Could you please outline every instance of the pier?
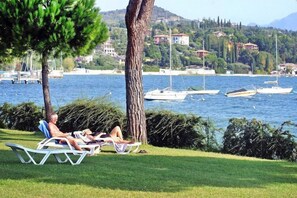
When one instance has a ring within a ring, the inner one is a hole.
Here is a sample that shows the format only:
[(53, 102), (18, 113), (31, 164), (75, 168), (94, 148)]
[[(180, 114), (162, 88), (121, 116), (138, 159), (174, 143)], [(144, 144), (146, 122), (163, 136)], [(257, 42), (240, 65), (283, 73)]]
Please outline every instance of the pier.
[(41, 84), (42, 82), (40, 78), (36, 77), (2, 77), (4, 78), (0, 78), (0, 82), (6, 81), (10, 81), (13, 84), (20, 84), (24, 83), (25, 84), (34, 83)]

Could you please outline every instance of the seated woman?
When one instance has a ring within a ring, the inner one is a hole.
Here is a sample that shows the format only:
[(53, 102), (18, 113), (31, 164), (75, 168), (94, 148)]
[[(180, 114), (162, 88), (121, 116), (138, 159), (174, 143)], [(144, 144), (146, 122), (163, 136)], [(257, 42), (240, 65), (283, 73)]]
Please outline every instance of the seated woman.
[(83, 130), (83, 135), (85, 136), (92, 141), (96, 141), (97, 138), (108, 138), (108, 137), (112, 138), (115, 143), (124, 143), (128, 144), (131, 143), (135, 143), (132, 141), (124, 140), (123, 137), (122, 132), (119, 126), (115, 126), (117, 127), (114, 127), (110, 133), (110, 134), (105, 133), (101, 132), (93, 132), (89, 129), (87, 129)]

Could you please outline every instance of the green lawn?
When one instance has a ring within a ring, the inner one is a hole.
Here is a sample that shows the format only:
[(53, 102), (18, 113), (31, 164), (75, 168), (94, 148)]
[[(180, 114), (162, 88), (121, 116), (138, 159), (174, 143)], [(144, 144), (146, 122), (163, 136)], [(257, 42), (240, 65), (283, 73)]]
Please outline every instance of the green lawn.
[(297, 197), (297, 164), (284, 161), (274, 161), (204, 152), (179, 149), (172, 149), (149, 146), (141, 146), (148, 154), (139, 154), (119, 155), (114, 153), (111, 148), (105, 148), (98, 156), (87, 156), (79, 166), (73, 166), (66, 164), (57, 164), (52, 156), (42, 167), (31, 164), (21, 164), (13, 152), (5, 146), (6, 142), (18, 143), (27, 147), (36, 148), (37, 142), (42, 139), (42, 134), (0, 129), (0, 197), (80, 197), (259, 197)]

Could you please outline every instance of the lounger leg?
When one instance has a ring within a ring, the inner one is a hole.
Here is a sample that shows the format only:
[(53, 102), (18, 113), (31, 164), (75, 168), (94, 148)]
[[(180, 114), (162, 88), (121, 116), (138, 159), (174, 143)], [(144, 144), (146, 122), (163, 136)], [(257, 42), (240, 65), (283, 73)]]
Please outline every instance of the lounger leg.
[[(64, 152), (66, 153), (60, 153), (63, 154), (64, 154), (66, 158), (65, 160), (62, 160), (60, 156), (59, 155), (59, 154), (53, 154), (55, 158), (58, 163), (65, 163), (69, 161), (72, 165), (77, 165), (81, 163), (81, 162), (87, 154), (87, 152), (81, 153), (83, 154), (77, 153), (70, 153)], [(68, 156), (72, 154), (78, 156), (76, 155), (80, 155), (80, 156), (76, 161), (72, 160), (70, 156)]]
[(45, 161), (46, 161), (49, 156), (49, 154), (46, 154), (40, 162), (41, 163), (38, 163), (35, 161), (33, 156), (36, 154), (35, 153), (31, 153), (34, 155), (32, 156), (28, 151), (24, 150), (21, 150), (25, 152), (29, 159), (26, 161), (23, 157), (19, 152), (17, 148), (13, 148), (12, 146), (12, 149), (18, 158), (20, 159), (21, 163), (25, 163), (27, 164), (32, 162), (33, 164), (38, 165), (43, 165)]
[[(26, 150), (24, 151), (30, 159), (28, 162), (25, 163), (30, 163), (32, 160), (33, 164), (38, 165), (43, 165), (46, 161), (50, 155), (50, 153), (49, 152), (45, 154), (41, 161), (38, 163), (34, 160), (33, 156), (31, 156), (29, 152)], [(32, 154), (35, 155), (35, 153)]]
[[(89, 152), (85, 152), (72, 150), (36, 150), (23, 147), (23, 146), (11, 143), (6, 143), (6, 146), (9, 146), (19, 159), (22, 163), (31, 163), (31, 162), (36, 165), (43, 165), (47, 160), (52, 153), (59, 164), (60, 163), (64, 163), (68, 161), (73, 165), (77, 165), (81, 163), (81, 162)], [(35, 155), (41, 155), (43, 156), (39, 163), (34, 160)], [(69, 155), (76, 155), (78, 159), (74, 161), (71, 159)], [(65, 160), (61, 160), (63, 159), (58, 155), (60, 154), (64, 154), (66, 158)], [(29, 159), (22, 157), (26, 154)], [(20, 153), (22, 152), (26, 153), (24, 154)]]
[[(136, 153), (138, 150), (140, 145), (135, 146), (137, 147), (131, 152)], [(132, 150), (132, 147), (131, 148)]]
[(72, 165), (79, 165), (83, 159), (84, 159), (87, 154), (87, 152), (83, 152), (85, 153), (80, 154), (80, 156), (76, 162), (75, 162), (72, 160), (71, 159), (67, 153), (64, 153), (67, 158)]
[(80, 158), (73, 164), (71, 165), (76, 165), (80, 164), (83, 159), (84, 159), (87, 154), (86, 152), (82, 154), (81, 154)]
[(92, 157), (94, 154), (94, 150), (96, 149), (92, 148), (91, 148), (89, 152), (89, 153)]
[(21, 163), (31, 163), (32, 160), (29, 156), (29, 160), (27, 162), (18, 151), (16, 148), (12, 148), (12, 149), (18, 158), (20, 159)]
[(55, 158), (58, 163), (66, 163), (68, 160), (67, 156), (65, 160), (62, 160), (60, 156), (58, 155), (60, 154), (53, 154)]
[[(125, 150), (117, 150), (116, 148), (117, 153), (120, 154), (129, 154), (131, 151), (134, 153), (136, 153), (138, 150), (140, 145), (130, 145), (128, 144)], [(132, 148), (135, 146), (136, 147), (133, 151), (132, 150)]]
[(49, 152), (46, 154), (45, 155), (42, 160), (41, 160), (39, 164), (37, 164), (33, 162), (34, 164), (39, 165), (43, 165), (46, 161), (50, 155), (52, 153)]

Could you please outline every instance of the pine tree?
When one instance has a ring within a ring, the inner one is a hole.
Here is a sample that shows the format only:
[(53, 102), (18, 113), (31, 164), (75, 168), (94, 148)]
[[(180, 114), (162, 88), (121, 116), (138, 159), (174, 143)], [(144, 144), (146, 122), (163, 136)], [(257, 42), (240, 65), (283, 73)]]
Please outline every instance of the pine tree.
[(105, 24), (101, 22), (101, 16), (99, 13), (99, 9), (94, 7), (95, 0), (86, 1), (80, 0), (48, 1), (45, 4), (44, 0), (31, 0), (17, 1), (0, 1), (0, 40), (6, 44), (6, 48), (9, 49), (14, 56), (20, 56), (28, 50), (33, 50), (41, 55), (42, 71), (42, 85), (46, 115), (48, 120), (52, 112), (52, 108), (49, 87), (48, 74), (49, 70), (48, 61), (49, 55), (53, 52), (59, 55), (62, 50), (64, 54), (71, 54), (75, 55), (84, 54), (88, 54), (91, 50), (95, 48), (97, 44), (104, 42), (108, 37), (108, 29)]
[(147, 143), (146, 122), (144, 108), (144, 101), (142, 81), (142, 58), (144, 46), (144, 41), (147, 30), (149, 25), (152, 12), (154, 4), (154, 0), (130, 0), (127, 8), (125, 18), (128, 35), (128, 41), (126, 55), (125, 68), (126, 90), (126, 98), (127, 123), (128, 131), (130, 131), (132, 136), (134, 140), (138, 141), (142, 141), (143, 143)]

